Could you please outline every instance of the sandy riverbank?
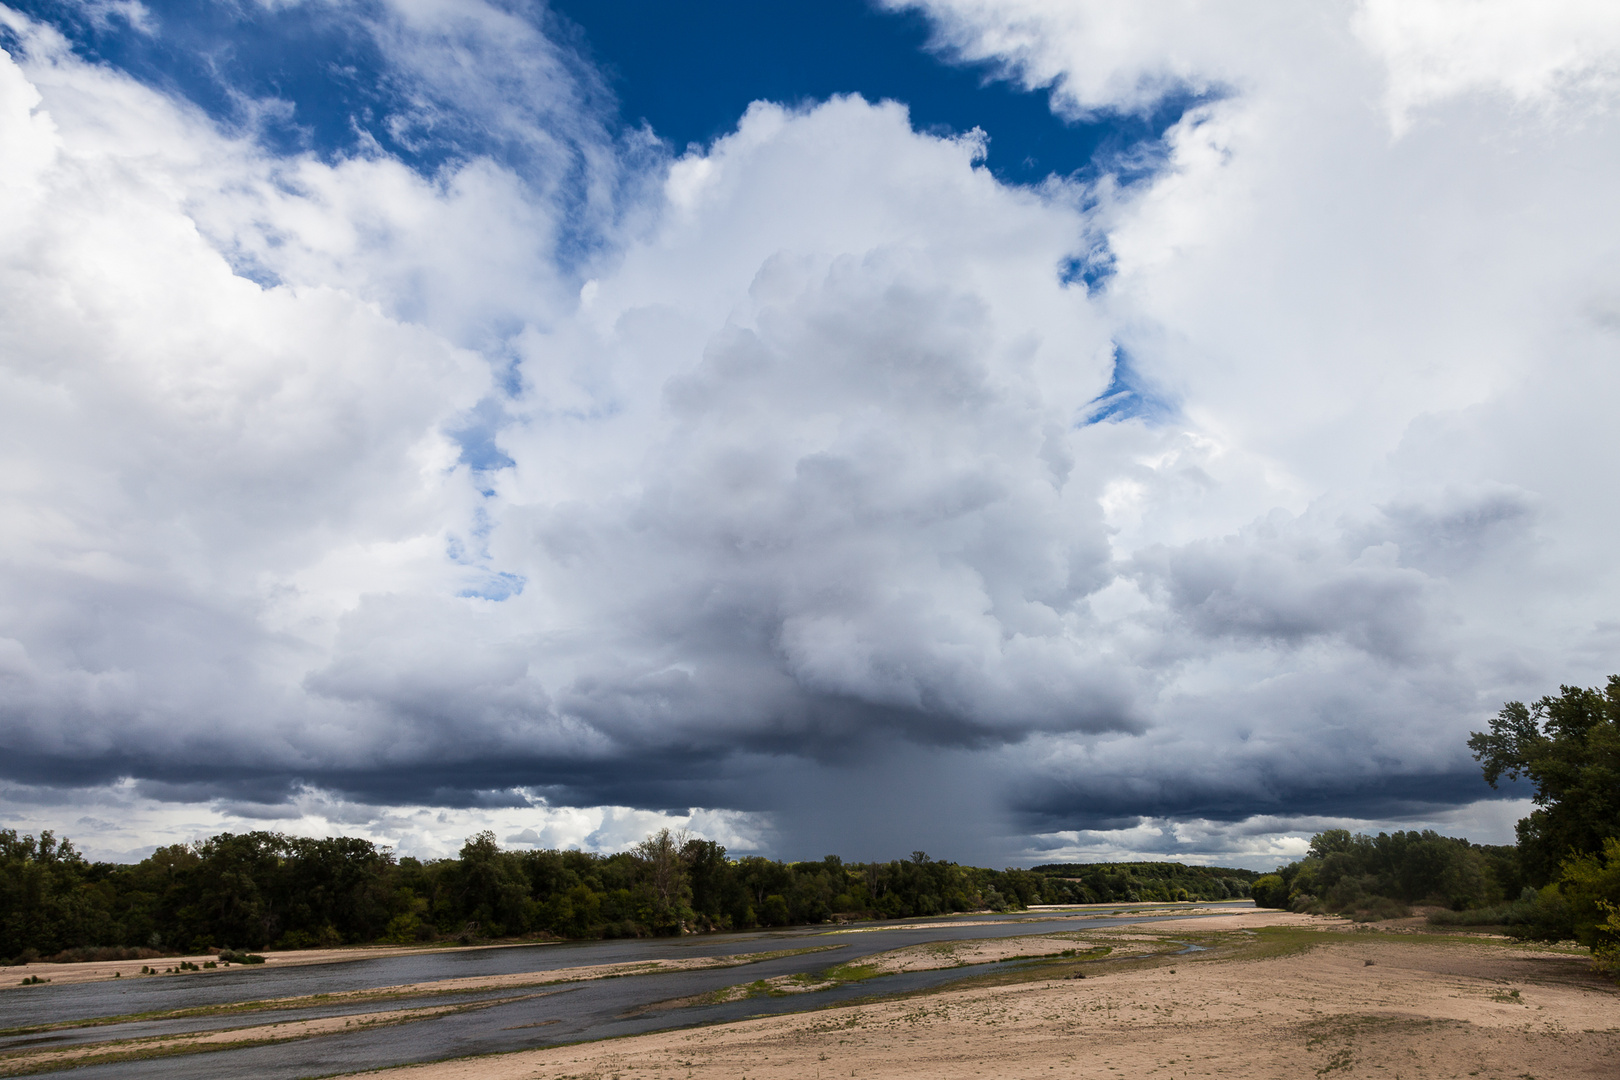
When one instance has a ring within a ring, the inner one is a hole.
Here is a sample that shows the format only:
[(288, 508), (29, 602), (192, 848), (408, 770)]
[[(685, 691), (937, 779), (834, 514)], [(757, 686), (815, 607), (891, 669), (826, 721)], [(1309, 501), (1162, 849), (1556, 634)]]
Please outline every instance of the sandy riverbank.
[[(142, 967), (154, 968), (159, 972), (178, 967), (184, 962), (198, 965), (217, 960), (217, 952), (184, 956), (166, 956), (151, 960), (93, 961), (67, 963), (37, 962), (26, 965), (0, 966), (0, 985), (14, 985), (22, 979), (32, 976), (46, 979), (55, 984), (82, 983), (116, 978), (147, 977), (140, 974)], [(278, 967), (336, 963), (364, 959), (430, 953), (533, 946), (552, 942), (520, 942), (465, 946), (353, 946), (338, 948), (295, 950), (263, 953), (266, 967)], [(195, 972), (183, 971), (159, 977), (171, 977), (208, 975), (220, 970), (230, 970), (222, 967)]]
[[(1013, 983), (618, 1040), (405, 1068), (375, 1074), (392, 1080), (674, 1080), (1014, 1077), (1352, 1077), (1613, 1078), (1620, 1055), (1620, 993), (1572, 952), (1518, 947), (1475, 938), (1356, 932), (1349, 924), (1257, 911), (1218, 920), (1190, 920), (1180, 928), (1156, 924), (1152, 932), (1206, 933), (1218, 946), (1208, 954), (1157, 960), (1132, 969), (1095, 968), (1088, 978)], [(1274, 935), (1251, 933), (1265, 924), (1281, 927)], [(1134, 928), (1116, 941), (1147, 938)], [(1240, 943), (1256, 941), (1248, 959)]]

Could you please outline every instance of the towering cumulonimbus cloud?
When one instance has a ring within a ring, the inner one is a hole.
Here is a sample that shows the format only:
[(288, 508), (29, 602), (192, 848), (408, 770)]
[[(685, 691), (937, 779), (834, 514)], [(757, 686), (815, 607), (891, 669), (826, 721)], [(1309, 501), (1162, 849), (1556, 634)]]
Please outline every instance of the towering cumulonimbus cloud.
[(1091, 118), (1188, 103), (1162, 141), (1099, 160), (1096, 175), (1011, 187), (983, 166), (986, 133), (918, 133), (900, 102), (756, 103), (715, 143), (674, 156), (646, 134), (615, 132), (596, 73), (536, 23), (499, 7), (398, 2), (342, 24), (380, 56), (408, 162), (373, 143), (341, 155), (282, 149), (75, 52), (53, 28), (6, 9), (0, 76), (0, 681), (6, 777), (30, 788), (87, 791), (133, 776), (149, 799), (272, 809), (317, 788), (365, 805), (706, 807), (772, 816), (784, 854), (911, 850), (991, 859), (1084, 846), (1115, 829), (1133, 849), (1270, 853), (1291, 820), (1432, 821), (1486, 796), (1463, 742), (1503, 700), (1599, 678), (1615, 665), (1611, 393), (1620, 313), (1606, 185), (1620, 147), (1610, 114), (1620, 37), (1603, 12), (1503, 3), (1451, 35), (1452, 5), (1110, 4), (929, 0), (940, 52), (1052, 90), (1056, 108)]

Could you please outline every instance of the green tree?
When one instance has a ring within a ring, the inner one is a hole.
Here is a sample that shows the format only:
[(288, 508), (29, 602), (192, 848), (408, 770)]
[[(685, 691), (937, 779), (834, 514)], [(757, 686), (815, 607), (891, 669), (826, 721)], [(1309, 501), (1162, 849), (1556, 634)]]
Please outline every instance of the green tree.
[(529, 885), (520, 863), (512, 854), (499, 851), (494, 833), (485, 830), (468, 839), (460, 851), (460, 916), (465, 919), (464, 933), (495, 937), (527, 930)]
[(723, 846), (711, 840), (693, 839), (686, 842), (681, 856), (686, 867), (691, 890), (691, 903), (694, 911), (712, 927), (720, 928), (745, 927), (753, 921), (748, 893), (734, 863), (728, 860)]
[(1565, 861), (1559, 890), (1567, 902), (1573, 936), (1582, 944), (1588, 946), (1600, 967), (1613, 968), (1620, 964), (1620, 920), (1616, 913), (1620, 906), (1620, 838), (1605, 838), (1602, 853), (1575, 857)]
[(275, 900), (285, 892), (276, 881), (284, 864), (286, 836), (256, 830), (242, 835), (223, 833), (194, 845), (199, 859), (190, 883), (190, 902), (177, 913), (178, 926), (162, 935), (164, 947), (203, 948), (218, 946), (261, 948), (279, 936), (282, 914)]
[(282, 913), (283, 943), (288, 946), (326, 945), (372, 941), (381, 935), (401, 908), (409, 909), (411, 897), (399, 897), (391, 883), (392, 853), (360, 838), (332, 837), (321, 839), (289, 838), (286, 842), (286, 863), (279, 880), (285, 894), (276, 900)]
[(1288, 889), (1282, 877), (1277, 874), (1263, 875), (1250, 885), (1251, 894), (1257, 907), (1286, 908), (1288, 904)]
[(686, 832), (673, 833), (666, 827), (635, 845), (632, 853), (640, 865), (644, 886), (650, 894), (651, 903), (644, 919), (657, 931), (663, 933), (680, 933), (685, 931), (693, 914), (690, 903), (691, 893), (684, 855), (688, 840)]
[(1606, 839), (1620, 835), (1620, 675), (1612, 675), (1605, 690), (1562, 686), (1559, 697), (1547, 696), (1527, 707), (1521, 702), (1507, 702), (1486, 733), (1473, 732), (1469, 743), (1488, 783), (1495, 789), (1501, 777), (1530, 779), (1537, 809), (1517, 824), (1522, 871), (1533, 885), (1545, 885), (1557, 879), (1566, 858), (1599, 853)]
[(95, 941), (108, 919), (100, 893), (89, 886), (86, 880), (90, 866), (67, 839), (58, 840), (50, 830), (42, 831), (37, 840), (31, 836), (19, 836), (13, 829), (0, 830), (0, 958), (27, 957), (29, 953), (51, 955), (63, 949)]
[(765, 898), (760, 915), (760, 921), (767, 926), (783, 926), (791, 923), (791, 911), (785, 898), (779, 894), (771, 894)]

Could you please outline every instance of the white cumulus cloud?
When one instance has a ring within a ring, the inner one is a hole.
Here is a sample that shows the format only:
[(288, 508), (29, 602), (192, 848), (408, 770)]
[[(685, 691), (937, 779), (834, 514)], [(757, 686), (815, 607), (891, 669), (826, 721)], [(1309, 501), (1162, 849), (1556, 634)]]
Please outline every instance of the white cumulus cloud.
[[(1611, 400), (1620, 309), (1608, 191), (1620, 144), (1604, 105), (1620, 43), (1601, 8), (1488, 3), (1298, 5), (929, 0), (941, 50), (1052, 91), (1059, 110), (1093, 118), (1185, 105), (1160, 146), (1084, 177), (1013, 188), (983, 168), (984, 137), (917, 133), (897, 102), (756, 103), (714, 144), (674, 157), (603, 122), (598, 76), (528, 21), (484, 5), (394, 4), (354, 28), (379, 48), (404, 103), (390, 122), (400, 145), (449, 148), (431, 169), (365, 144), (347, 156), (277, 151), (128, 76), (77, 57), (56, 32), (2, 8), (9, 50), (0, 67), (0, 726), (19, 809), (63, 785), (109, 805), (211, 806), (184, 821), (154, 813), (153, 833), (292, 809), (304, 830), (358, 822), (380, 838), (437, 852), (453, 827), (492, 826), (515, 843), (621, 847), (637, 829), (671, 821), (786, 853), (1040, 859), (1040, 851), (1224, 852), (1256, 862), (1295, 850), (1300, 822), (1439, 822), (1499, 831), (1463, 742), (1505, 700), (1607, 675), (1616, 652)], [(1086, 255), (1111, 272), (1088, 290), (1063, 269)]]

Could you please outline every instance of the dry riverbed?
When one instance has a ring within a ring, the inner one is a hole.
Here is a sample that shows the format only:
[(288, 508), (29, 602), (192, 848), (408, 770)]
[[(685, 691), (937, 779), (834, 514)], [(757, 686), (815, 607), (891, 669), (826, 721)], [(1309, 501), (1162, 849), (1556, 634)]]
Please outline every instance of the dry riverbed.
[(1613, 1079), (1620, 1056), (1620, 992), (1574, 950), (1522, 947), (1480, 935), (1430, 934), (1411, 926), (1382, 931), (1284, 913), (1256, 912), (1227, 918), (996, 941), (907, 948), (866, 961), (892, 971), (1039, 955), (1046, 962), (997, 965), (971, 985), (934, 993), (603, 1042), (408, 1067), (374, 1074), (392, 1080), (818, 1080), (824, 1078), (1125, 1077), (1470, 1077), (1543, 1080)]

